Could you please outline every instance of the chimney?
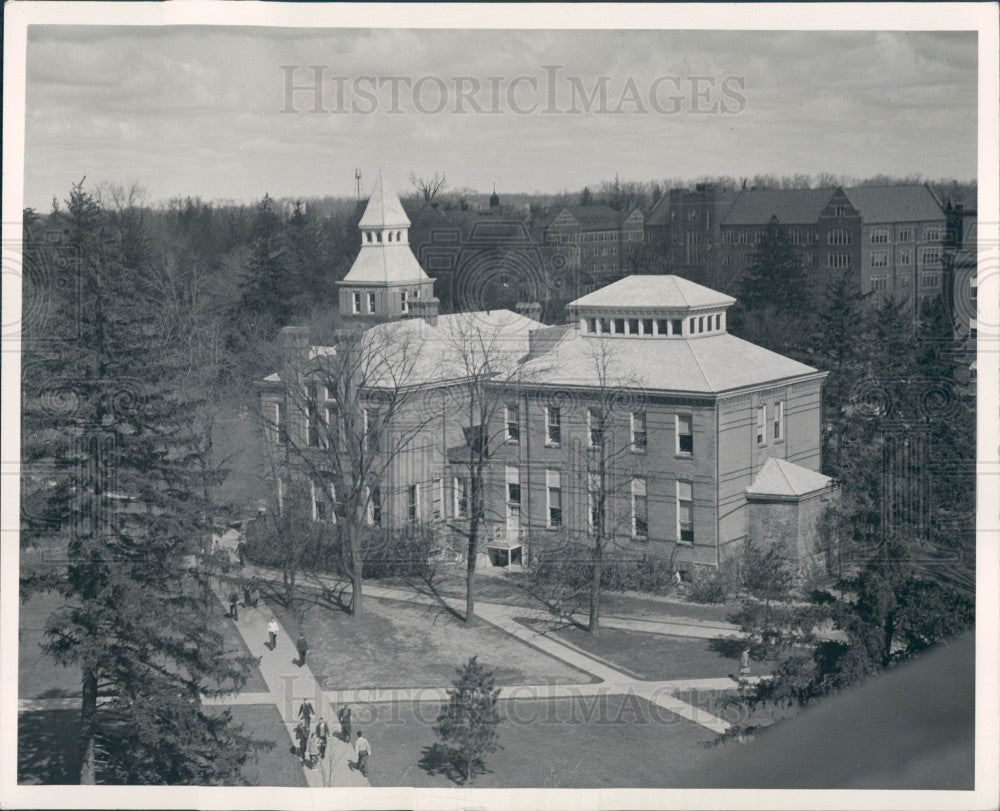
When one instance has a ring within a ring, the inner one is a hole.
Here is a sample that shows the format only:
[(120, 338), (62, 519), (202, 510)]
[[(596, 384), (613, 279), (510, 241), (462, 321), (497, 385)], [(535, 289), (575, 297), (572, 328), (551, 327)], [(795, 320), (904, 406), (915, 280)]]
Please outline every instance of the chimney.
[(430, 298), (422, 298), (412, 299), (408, 301), (410, 315), (414, 318), (423, 318), (429, 325), (436, 326), (438, 321), (439, 301), (435, 296)]
[(289, 383), (296, 379), (308, 359), (308, 352), (310, 347), (309, 332), (307, 327), (287, 326), (280, 329), (278, 337), (278, 342), (281, 358), (281, 370), (280, 375), (285, 382)]
[(538, 302), (518, 302), (515, 306), (515, 311), (519, 314), (537, 321), (541, 321), (542, 305)]

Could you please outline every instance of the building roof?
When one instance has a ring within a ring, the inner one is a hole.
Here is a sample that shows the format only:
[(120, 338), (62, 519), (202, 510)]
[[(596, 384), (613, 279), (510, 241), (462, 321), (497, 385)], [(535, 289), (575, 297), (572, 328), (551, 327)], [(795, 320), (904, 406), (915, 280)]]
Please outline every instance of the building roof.
[(573, 301), (567, 307), (631, 307), (673, 309), (700, 307), (727, 307), (736, 303), (735, 298), (675, 275), (630, 275)]
[(772, 457), (766, 461), (746, 491), (747, 495), (789, 497), (804, 496), (828, 488), (831, 478), (782, 459)]
[(658, 391), (708, 395), (790, 379), (821, 374), (813, 368), (728, 334), (700, 336), (695, 339), (631, 340), (582, 335), (574, 326), (550, 349), (525, 363), (525, 382), (572, 387), (605, 387), (609, 385)]
[(863, 224), (903, 222), (913, 222), (944, 219), (944, 212), (938, 200), (926, 184), (913, 184), (907, 185), (858, 187), (845, 189), (845, 193), (861, 214)]
[(815, 189), (754, 189), (744, 190), (739, 193), (720, 224), (729, 226), (752, 225), (766, 225), (773, 215), (783, 224), (812, 224), (817, 222), (836, 191), (835, 187)]
[(395, 227), (404, 228), (409, 226), (410, 221), (398, 197), (386, 184), (380, 172), (377, 179), (359, 224), (359, 228), (366, 228)]
[(419, 264), (408, 244), (398, 243), (378, 243), (370, 244), (364, 243), (350, 270), (342, 283), (397, 284), (425, 281), (430, 278)]
[(571, 205), (556, 207), (544, 221), (544, 226), (549, 227), (564, 212), (569, 213), (580, 225), (583, 231), (604, 230), (617, 230), (620, 226), (634, 211), (620, 212), (608, 206), (602, 205)]

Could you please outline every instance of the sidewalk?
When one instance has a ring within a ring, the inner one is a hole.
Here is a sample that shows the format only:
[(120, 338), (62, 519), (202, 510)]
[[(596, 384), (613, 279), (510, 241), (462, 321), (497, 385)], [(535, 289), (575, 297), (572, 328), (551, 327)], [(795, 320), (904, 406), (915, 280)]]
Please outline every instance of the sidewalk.
[[(340, 726), (335, 710), (325, 698), (321, 686), (307, 665), (299, 668), (294, 662), (298, 657), (294, 644), (295, 636), (282, 626), (274, 652), (267, 645), (267, 624), (274, 616), (262, 600), (258, 608), (240, 607), (239, 619), (235, 624), (251, 653), (260, 656), (259, 670), (268, 688), (271, 702), (278, 708), (288, 732), (290, 746), (295, 745), (293, 730), (298, 721), (298, 709), (303, 700), (308, 699), (316, 711), (313, 723), (321, 716), (327, 721), (333, 733), (328, 741), (326, 757), (315, 769), (303, 768), (309, 788), (336, 787), (362, 787), (370, 785), (368, 780), (358, 771), (347, 766), (355, 759), (353, 747), (339, 739)], [(269, 755), (275, 757), (296, 757), (287, 749), (276, 749)]]

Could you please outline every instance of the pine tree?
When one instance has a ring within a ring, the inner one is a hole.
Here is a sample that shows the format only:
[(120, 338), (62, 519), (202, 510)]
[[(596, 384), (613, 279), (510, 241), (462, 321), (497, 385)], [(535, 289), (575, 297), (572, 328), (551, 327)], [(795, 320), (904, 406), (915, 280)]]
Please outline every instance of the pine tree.
[(203, 495), (196, 456), (189, 441), (189, 423), (195, 403), (184, 388), (184, 368), (164, 334), (162, 296), (144, 267), (131, 265), (117, 229), (110, 229), (106, 210), (79, 183), (73, 187), (63, 215), (69, 237), (63, 269), (71, 284), (50, 287), (58, 315), (49, 344), (23, 367), (25, 458), (45, 462), (54, 473), (37, 492), (41, 519), (28, 529), (29, 539), (61, 542), (66, 564), (28, 578), (25, 587), (55, 588), (65, 603), (47, 619), (45, 652), (61, 664), (80, 667), (82, 682), (80, 741), (81, 783), (206, 784), (238, 782), (240, 766), (259, 745), (232, 724), (231, 714), (206, 712), (200, 699), (241, 689), (253, 665), (252, 657), (225, 653), (214, 602), (206, 600), (210, 570), (201, 565), (209, 532), (210, 505)]
[(291, 313), (290, 301), (294, 290), (288, 273), (285, 236), (281, 220), (277, 213), (272, 210), (272, 199), (267, 194), (257, 205), (253, 227), (253, 238), (250, 257), (239, 284), (241, 293), (237, 311), (245, 321), (248, 329), (269, 338), (275, 329), (288, 323)]
[(442, 710), (437, 720), (436, 731), (451, 751), (453, 759), (461, 764), (463, 777), (466, 781), (471, 780), (475, 772), (484, 769), (483, 757), (499, 748), (497, 728), (501, 720), (497, 709), (499, 688), (495, 686), (494, 673), (477, 662), (477, 656), (472, 656), (464, 666), (457, 668), (457, 676), (448, 692), (449, 702)]
[(787, 231), (776, 216), (772, 216), (752, 257), (751, 263), (744, 278), (739, 299), (744, 308), (751, 311), (772, 308), (782, 313), (795, 313), (807, 309), (812, 298), (808, 278), (803, 269), (801, 258), (789, 240)]

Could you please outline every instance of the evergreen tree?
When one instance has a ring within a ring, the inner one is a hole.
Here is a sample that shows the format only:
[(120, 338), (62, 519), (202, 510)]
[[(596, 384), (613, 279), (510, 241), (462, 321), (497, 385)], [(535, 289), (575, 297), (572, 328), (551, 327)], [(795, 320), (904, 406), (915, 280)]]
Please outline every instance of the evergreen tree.
[(284, 230), (280, 217), (273, 211), (271, 198), (266, 194), (257, 206), (253, 228), (253, 238), (249, 259), (243, 275), (239, 282), (240, 292), (238, 311), (250, 331), (259, 330), (258, 334), (269, 337), (275, 329), (288, 323), (291, 313), (291, 300), (294, 290), (289, 274)]
[(803, 269), (801, 258), (789, 240), (787, 231), (776, 216), (772, 216), (757, 247), (743, 281), (739, 300), (744, 309), (749, 311), (773, 308), (782, 313), (796, 313), (808, 309), (812, 298), (808, 278)]
[(454, 760), (460, 764), (465, 781), (472, 779), (474, 773), (484, 768), (483, 757), (499, 748), (497, 727), (501, 720), (497, 709), (499, 690), (495, 685), (494, 673), (477, 662), (477, 656), (472, 656), (464, 666), (457, 668), (457, 676), (448, 692), (449, 702), (441, 711), (435, 729), (450, 750)]
[(46, 349), (24, 364), (23, 442), (26, 459), (46, 463), (53, 476), (36, 488), (39, 520), (25, 527), (28, 542), (60, 543), (66, 564), (27, 576), (25, 588), (55, 588), (64, 604), (47, 619), (45, 652), (59, 663), (80, 667), (82, 682), (80, 738), (80, 783), (209, 784), (238, 782), (240, 767), (258, 745), (233, 724), (229, 712), (207, 712), (201, 699), (241, 689), (253, 665), (252, 657), (226, 653), (207, 579), (211, 572), (203, 563), (210, 531), (210, 506), (202, 493), (196, 456), (187, 437), (193, 403), (184, 386), (184, 367), (163, 334), (162, 297), (146, 268), (129, 265), (121, 236), (135, 232), (119, 227), (81, 183), (74, 185), (62, 216), (69, 238), (62, 250), (72, 284), (50, 287), (57, 315)]

